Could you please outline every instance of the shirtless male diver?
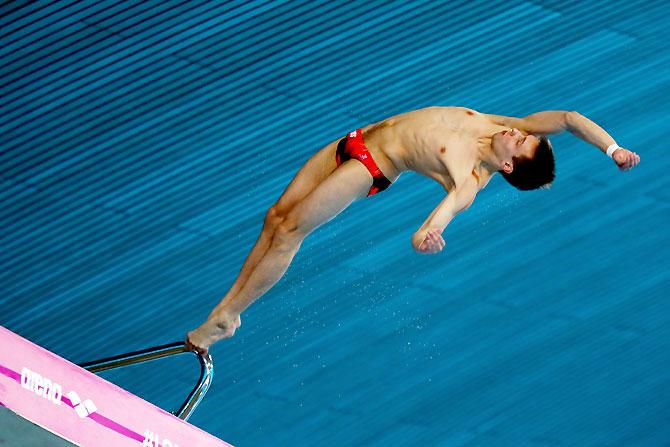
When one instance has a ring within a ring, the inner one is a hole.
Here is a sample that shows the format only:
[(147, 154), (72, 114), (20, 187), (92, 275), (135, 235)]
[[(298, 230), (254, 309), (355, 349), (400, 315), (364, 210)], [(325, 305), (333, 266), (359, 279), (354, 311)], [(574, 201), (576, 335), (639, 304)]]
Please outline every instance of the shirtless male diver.
[(613, 138), (597, 124), (575, 111), (543, 111), (520, 118), (480, 113), (464, 107), (429, 107), (394, 116), (354, 131), (320, 149), (302, 166), (278, 200), (267, 212), (261, 233), (231, 288), (202, 325), (187, 334), (186, 344), (189, 349), (204, 353), (219, 339), (232, 337), (241, 324), (240, 315), (249, 305), (265, 293), (283, 276), (305, 237), (321, 225), (331, 220), (356, 200), (383, 191), (405, 171), (411, 170), (437, 181), (448, 193), (412, 236), (412, 246), (419, 253), (433, 254), (442, 250), (445, 245), (442, 233), (452, 219), (471, 205), (479, 191), (484, 188), (495, 173), (500, 172), (509, 183), (521, 190), (530, 190), (549, 186), (554, 179), (554, 162), (552, 146), (546, 136), (566, 130), (608, 154), (623, 172), (639, 164), (640, 157), (635, 153), (618, 146)]

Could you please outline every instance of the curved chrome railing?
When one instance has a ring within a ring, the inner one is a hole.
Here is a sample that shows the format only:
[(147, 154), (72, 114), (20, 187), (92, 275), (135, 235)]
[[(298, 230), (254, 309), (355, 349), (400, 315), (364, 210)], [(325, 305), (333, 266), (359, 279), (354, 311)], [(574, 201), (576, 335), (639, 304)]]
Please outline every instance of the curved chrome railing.
[(197, 384), (189, 394), (186, 400), (178, 410), (174, 414), (181, 419), (186, 420), (191, 416), (204, 397), (210, 386), (213, 379), (214, 370), (212, 358), (210, 354), (204, 355), (191, 351), (187, 350), (183, 342), (177, 342), (119, 355), (107, 358), (79, 364), (79, 366), (93, 373), (134, 364), (169, 356), (185, 353), (191, 353), (197, 356), (201, 366), (201, 373)]

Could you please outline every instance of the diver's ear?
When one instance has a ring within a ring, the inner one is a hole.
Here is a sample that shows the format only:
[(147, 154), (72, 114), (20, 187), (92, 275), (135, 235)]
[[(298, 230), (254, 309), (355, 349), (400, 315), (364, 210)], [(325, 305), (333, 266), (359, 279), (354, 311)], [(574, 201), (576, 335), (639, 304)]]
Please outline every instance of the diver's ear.
[(513, 164), (510, 162), (504, 162), (502, 170), (507, 174), (511, 174), (513, 171)]

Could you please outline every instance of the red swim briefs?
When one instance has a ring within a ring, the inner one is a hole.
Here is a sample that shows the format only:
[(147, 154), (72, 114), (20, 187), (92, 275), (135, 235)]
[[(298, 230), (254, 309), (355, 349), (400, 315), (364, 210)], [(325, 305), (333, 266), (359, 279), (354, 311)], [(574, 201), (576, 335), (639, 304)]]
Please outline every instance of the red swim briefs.
[(362, 162), (373, 177), (373, 183), (369, 191), (368, 197), (384, 190), (390, 186), (391, 182), (387, 179), (379, 168), (366, 147), (363, 140), (361, 128), (349, 133), (338, 143), (336, 154), (336, 161), (338, 166), (345, 161), (354, 158)]

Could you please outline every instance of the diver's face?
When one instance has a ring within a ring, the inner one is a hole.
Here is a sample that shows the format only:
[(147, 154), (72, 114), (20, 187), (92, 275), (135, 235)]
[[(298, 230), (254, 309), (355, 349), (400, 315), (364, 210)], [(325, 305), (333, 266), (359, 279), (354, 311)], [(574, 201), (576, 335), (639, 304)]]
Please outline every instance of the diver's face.
[(514, 128), (499, 132), (493, 135), (492, 142), (492, 147), (495, 154), (502, 160), (511, 160), (515, 157), (520, 158), (524, 157), (528, 158), (532, 158), (539, 143), (539, 139), (533, 135), (526, 135), (517, 129)]

